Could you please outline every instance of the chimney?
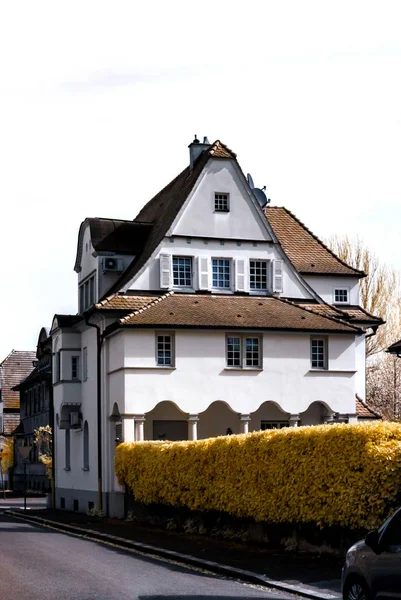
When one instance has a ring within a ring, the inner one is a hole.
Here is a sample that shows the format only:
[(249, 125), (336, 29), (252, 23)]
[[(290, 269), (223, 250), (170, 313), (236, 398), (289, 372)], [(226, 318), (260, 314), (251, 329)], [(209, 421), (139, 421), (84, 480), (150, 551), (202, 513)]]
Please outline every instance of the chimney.
[(210, 147), (211, 145), (207, 137), (205, 136), (202, 143), (198, 140), (196, 134), (193, 141), (189, 146), (190, 154), (190, 168), (192, 169), (197, 159), (202, 152)]

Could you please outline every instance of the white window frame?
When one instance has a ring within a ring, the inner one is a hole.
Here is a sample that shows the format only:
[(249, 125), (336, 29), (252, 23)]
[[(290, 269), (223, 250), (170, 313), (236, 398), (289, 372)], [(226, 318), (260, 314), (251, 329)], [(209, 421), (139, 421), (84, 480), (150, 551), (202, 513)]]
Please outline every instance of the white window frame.
[[(310, 341), (310, 353), (311, 369), (314, 370), (323, 371), (328, 370), (329, 357), (328, 356), (328, 341), (327, 337), (323, 336), (311, 336)], [(324, 355), (323, 366), (313, 366), (313, 341), (323, 342)]]
[[(217, 213), (221, 213), (226, 214), (230, 212), (230, 194), (226, 192), (214, 192), (214, 212)], [(217, 204), (219, 200), (223, 201), (224, 200), (218, 197), (220, 196), (225, 196), (226, 198), (224, 199), (227, 203), (227, 209), (217, 208)]]
[[(155, 359), (156, 367), (163, 369), (163, 368), (170, 369), (175, 368), (175, 336), (174, 332), (168, 331), (156, 331), (155, 336)], [(159, 338), (160, 336), (165, 337), (170, 337), (171, 351), (171, 360), (170, 364), (159, 364), (158, 359), (158, 350)]]
[[(271, 260), (263, 258), (257, 258), (251, 257), (253, 258), (249, 258), (249, 262), (248, 266), (249, 270), (249, 290), (250, 294), (261, 293), (271, 292), (271, 285), (272, 271)], [(266, 288), (262, 288), (258, 287), (252, 288), (251, 285), (251, 262), (258, 262), (266, 264)]]
[(82, 313), (89, 309), (96, 301), (96, 272), (93, 272), (81, 282), (79, 284), (79, 312)]
[[(234, 332), (232, 333), (226, 333), (225, 340), (225, 368), (229, 370), (263, 370), (263, 335), (256, 333), (242, 333)], [(259, 357), (258, 365), (246, 365), (246, 343), (247, 339), (251, 339), (255, 337), (259, 341), (258, 345)], [(228, 338), (240, 338), (240, 365), (228, 365)]]
[[(211, 259), (211, 289), (214, 291), (222, 291), (231, 292), (233, 288), (233, 262), (232, 258), (228, 257), (220, 257), (222, 256), (217, 257), (213, 256)], [(229, 262), (229, 287), (221, 287), (213, 285), (213, 260), (221, 260)]]
[(82, 377), (83, 381), (87, 381), (88, 379), (88, 354), (87, 347), (83, 347), (82, 358)]
[[(337, 287), (333, 288), (333, 303), (337, 305), (337, 304), (348, 305), (350, 304), (350, 288), (346, 286), (340, 286), (342, 287)], [(343, 292), (346, 291), (347, 295), (347, 299), (346, 301), (336, 300), (336, 292)]]
[[(172, 255), (171, 268), (172, 284), (172, 288), (176, 289), (185, 290), (194, 290), (194, 256), (178, 255)], [(190, 260), (191, 268), (191, 285), (182, 285), (174, 283), (174, 259), (181, 259)]]

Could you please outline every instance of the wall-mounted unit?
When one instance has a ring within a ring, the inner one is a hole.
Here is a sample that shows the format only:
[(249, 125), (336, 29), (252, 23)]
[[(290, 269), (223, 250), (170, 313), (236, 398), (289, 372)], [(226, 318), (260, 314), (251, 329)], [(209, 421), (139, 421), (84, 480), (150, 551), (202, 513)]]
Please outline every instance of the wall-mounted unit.
[(108, 257), (104, 257), (102, 260), (102, 269), (104, 273), (107, 272), (122, 272), (123, 270), (123, 260), (120, 258)]

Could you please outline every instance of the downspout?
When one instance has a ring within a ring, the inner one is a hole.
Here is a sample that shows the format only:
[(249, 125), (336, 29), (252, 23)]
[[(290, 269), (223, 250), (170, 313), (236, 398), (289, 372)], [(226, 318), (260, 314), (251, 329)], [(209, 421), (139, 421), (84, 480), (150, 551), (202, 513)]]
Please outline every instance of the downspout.
[(84, 313), (85, 323), (89, 326), (95, 328), (97, 333), (96, 337), (97, 341), (96, 347), (97, 349), (97, 443), (98, 465), (98, 499), (97, 506), (99, 510), (102, 510), (103, 506), (102, 487), (103, 489), (102, 480), (102, 417), (101, 410), (102, 406), (101, 401), (102, 396), (101, 393), (101, 348), (103, 340), (101, 335), (100, 328), (98, 325), (89, 322), (89, 317), (87, 313)]

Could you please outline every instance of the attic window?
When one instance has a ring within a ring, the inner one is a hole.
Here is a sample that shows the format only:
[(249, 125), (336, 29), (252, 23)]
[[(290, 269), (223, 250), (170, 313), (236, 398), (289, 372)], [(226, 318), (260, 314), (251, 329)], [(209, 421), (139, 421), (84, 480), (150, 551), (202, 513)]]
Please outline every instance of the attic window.
[(334, 303), (337, 304), (348, 304), (349, 302), (349, 289), (347, 288), (339, 288), (334, 290)]
[(215, 212), (229, 212), (229, 194), (227, 193), (215, 193)]

